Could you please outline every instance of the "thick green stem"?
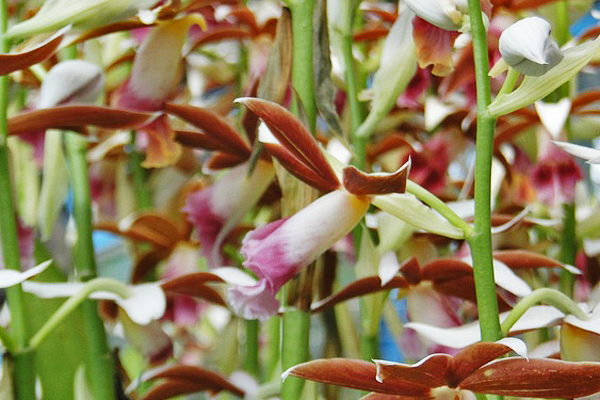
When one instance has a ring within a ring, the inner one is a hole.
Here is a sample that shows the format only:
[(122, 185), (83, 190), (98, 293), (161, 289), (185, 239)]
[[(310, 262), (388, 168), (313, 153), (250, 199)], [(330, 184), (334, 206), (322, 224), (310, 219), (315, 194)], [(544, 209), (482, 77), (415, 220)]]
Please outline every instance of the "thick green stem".
[[(292, 22), (293, 65), (292, 72), (292, 84), (299, 100), (293, 104), (293, 110), (296, 115), (304, 114), (309, 130), (314, 133), (316, 128), (316, 110), (313, 65), (313, 17), (315, 6), (315, 0), (289, 0)], [(302, 310), (293, 305), (287, 307), (283, 315), (282, 346), (281, 354), (282, 366), (284, 370), (294, 365), (307, 361), (309, 357), (309, 336), (311, 316), (309, 311)], [(281, 400), (295, 400), (301, 398), (304, 381), (297, 378), (289, 378), (282, 383)], [(312, 200), (305, 196), (291, 198), (284, 193), (285, 202), (295, 204), (284, 204), (284, 208), (297, 210), (309, 204)], [(283, 190), (297, 190), (289, 187)], [(301, 200), (306, 197), (306, 201)]]
[[(310, 313), (294, 308), (285, 311), (283, 315), (282, 359), (282, 368), (284, 371), (293, 366), (309, 360), (309, 349)], [(301, 398), (301, 394), (304, 383), (304, 380), (298, 378), (290, 377), (282, 383), (281, 400), (296, 400)]]
[[(573, 265), (575, 264), (577, 250), (576, 229), (575, 208), (575, 204), (563, 204), (563, 227), (560, 245), (560, 261), (566, 264)], [(562, 292), (571, 297), (573, 296), (575, 280), (574, 274), (564, 268), (560, 274), (560, 281), (559, 285)]]
[(246, 366), (246, 371), (256, 378), (258, 379), (260, 376), (259, 347), (259, 333), (260, 325), (258, 320), (246, 320), (246, 340), (245, 346), (246, 352), (245, 356)]
[(275, 316), (267, 321), (268, 343), (266, 361), (266, 371), (265, 380), (267, 381), (274, 378), (275, 374), (278, 370), (280, 358), (281, 330), (281, 319), (279, 316)]
[(491, 101), (490, 81), (488, 76), (489, 68), (487, 37), (486, 30), (483, 22), (481, 7), (479, 0), (468, 0), (472, 34), (477, 92), (477, 123), (476, 146), (475, 185), (475, 206), (474, 231), (467, 238), (472, 254), (476, 292), (482, 339), (486, 341), (496, 341), (502, 337), (500, 326), (492, 259), (491, 222), (491, 166), (492, 162), (495, 119), (486, 116), (486, 110)]
[[(68, 132), (65, 137), (73, 192), (74, 207), (73, 211), (77, 230), (76, 259), (76, 272), (79, 280), (86, 281), (96, 277), (96, 265), (92, 235), (93, 231), (91, 205), (91, 199), (87, 160), (87, 140), (76, 133)], [(96, 302), (88, 300), (81, 304), (84, 321), (84, 329), (86, 333), (86, 370), (91, 390), (95, 400), (115, 400), (115, 389), (114, 384), (115, 368), (107, 341), (104, 325), (97, 312)]]
[[(310, 131), (314, 133), (316, 124), (316, 111), (315, 94), (313, 70), (313, 22), (314, 0), (290, 0), (290, 7), (292, 20), (293, 54), (292, 85), (300, 101), (307, 120), (306, 122)], [(300, 114), (298, 103), (294, 103), (293, 108), (296, 115)]]
[[(7, 118), (9, 79), (8, 75), (2, 75), (0, 79), (0, 226), (3, 261), (6, 268), (21, 271), (15, 210), (13, 202), (11, 179), (9, 165), (7, 141), (8, 133)], [(14, 391), (17, 400), (27, 400), (35, 398), (35, 382), (34, 353), (22, 351), (27, 343), (30, 334), (26, 320), (23, 294), (21, 284), (6, 289), (7, 295), (7, 300), (11, 316), (11, 330), (17, 350), (13, 355), (15, 363), (14, 376)], [(0, 52), (5, 53), (10, 52), (10, 41), (5, 35), (8, 25), (7, 0), (0, 0)]]
[(505, 336), (508, 333), (513, 325), (518, 321), (527, 310), (537, 303), (544, 302), (557, 308), (567, 314), (571, 314), (581, 320), (588, 320), (587, 314), (574, 302), (566, 295), (554, 289), (548, 288), (541, 288), (534, 291), (526, 297), (522, 298), (512, 310), (502, 324), (502, 331)]

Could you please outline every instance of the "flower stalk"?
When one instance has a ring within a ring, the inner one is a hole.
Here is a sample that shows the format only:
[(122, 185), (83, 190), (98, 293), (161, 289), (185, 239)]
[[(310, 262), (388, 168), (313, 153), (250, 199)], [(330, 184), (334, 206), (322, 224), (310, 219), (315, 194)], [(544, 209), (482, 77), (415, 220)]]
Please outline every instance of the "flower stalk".
[[(7, 141), (8, 135), (8, 123), (7, 119), (9, 79), (8, 75), (1, 75), (0, 80), (0, 226), (3, 260), (5, 267), (19, 271), (21, 270), (20, 256), (19, 252), (15, 209), (12, 194), (12, 187), (9, 166)], [(13, 354), (14, 364), (14, 380), (13, 387), (17, 400), (23, 400), (35, 399), (35, 380), (34, 353), (27, 351), (23, 351), (30, 336), (25, 316), (24, 298), (21, 285), (17, 285), (6, 289), (7, 299), (11, 315), (12, 336), (15, 343), (16, 350)], [(0, 53), (8, 53), (10, 49), (10, 41), (6, 35), (8, 24), (8, 5), (7, 0), (0, 0)]]
[(488, 74), (489, 70), (489, 63), (486, 31), (483, 20), (480, 0), (468, 0), (470, 15), (476, 78), (477, 98), (477, 123), (476, 146), (475, 183), (475, 204), (474, 231), (467, 238), (472, 254), (477, 302), (481, 327), (481, 336), (484, 341), (495, 341), (501, 338), (501, 333), (493, 270), (491, 231), (491, 168), (493, 148), (494, 131), (496, 120), (485, 113), (491, 101), (491, 92)]
[[(73, 211), (77, 230), (77, 237), (75, 262), (77, 275), (80, 281), (87, 281), (96, 277), (96, 263), (92, 235), (93, 231), (90, 186), (87, 161), (87, 140), (76, 133), (66, 132), (65, 139), (73, 192), (74, 207)], [(86, 350), (88, 379), (94, 398), (100, 400), (110, 400), (115, 398), (114, 381), (115, 371), (111, 354), (108, 345), (104, 325), (97, 312), (96, 302), (88, 300), (81, 304), (86, 335), (87, 352)]]

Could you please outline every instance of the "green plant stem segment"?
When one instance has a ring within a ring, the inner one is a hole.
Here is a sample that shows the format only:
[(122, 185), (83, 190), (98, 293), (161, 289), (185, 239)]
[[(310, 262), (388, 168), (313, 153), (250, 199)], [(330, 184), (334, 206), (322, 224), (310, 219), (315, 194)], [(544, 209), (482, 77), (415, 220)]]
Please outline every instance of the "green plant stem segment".
[[(296, 92), (298, 101), (293, 103), (293, 112), (300, 117), (303, 113), (306, 118), (306, 123), (310, 131), (314, 133), (316, 128), (316, 116), (317, 110), (315, 100), (313, 61), (313, 17), (315, 6), (315, 0), (289, 0), (288, 4), (290, 8), (292, 23), (292, 39), (293, 51), (292, 86)], [(293, 307), (289, 307), (283, 312), (281, 360), (284, 370), (294, 365), (307, 361), (309, 356), (309, 336), (311, 316), (309, 312)], [(295, 400), (300, 399), (304, 381), (296, 378), (286, 380), (282, 383), (281, 400)]]
[(129, 162), (136, 200), (137, 210), (142, 211), (147, 210), (152, 208), (152, 196), (148, 188), (146, 180), (147, 178), (147, 172), (142, 165), (144, 158), (144, 154), (138, 151), (135, 147), (136, 136), (135, 131), (131, 131), (131, 141), (130, 145), (131, 149), (128, 154)]
[[(283, 317), (282, 358), (282, 369), (285, 371), (291, 367), (306, 361), (309, 359), (309, 348), (310, 314), (304, 311), (294, 308), (284, 311)], [(282, 384), (281, 400), (296, 400), (302, 398), (301, 394), (304, 383), (304, 380), (293, 377), (288, 377)]]
[(473, 261), (477, 303), (480, 322), (481, 336), (484, 341), (495, 341), (500, 339), (502, 335), (499, 319), (499, 315), (493, 269), (491, 230), (491, 165), (492, 161), (494, 132), (496, 120), (486, 116), (486, 110), (491, 101), (490, 81), (488, 76), (489, 64), (486, 30), (483, 21), (480, 0), (468, 0), (472, 36), (476, 78), (477, 102), (476, 164), (475, 169), (475, 206), (474, 231), (467, 238), (471, 251)]
[[(86, 139), (73, 132), (67, 132), (65, 136), (73, 193), (74, 206), (73, 211), (77, 230), (76, 259), (76, 272), (80, 281), (87, 281), (96, 277), (96, 263), (92, 235), (93, 229), (92, 220), (90, 187), (86, 154), (88, 145)], [(84, 321), (84, 328), (86, 335), (86, 371), (91, 391), (95, 400), (115, 400), (115, 368), (107, 341), (104, 325), (97, 312), (96, 302), (87, 299), (81, 305)]]
[(534, 291), (526, 297), (522, 298), (512, 310), (502, 324), (502, 331), (505, 336), (512, 327), (522, 316), (527, 310), (537, 303), (544, 302), (557, 308), (567, 314), (571, 314), (579, 319), (584, 321), (589, 319), (587, 315), (570, 297), (554, 289), (548, 288), (541, 288)]
[[(291, 11), (292, 25), (293, 62), (292, 75), (292, 86), (296, 93), (301, 104), (306, 117), (306, 122), (310, 131), (315, 133), (317, 110), (315, 100), (315, 94), (313, 70), (313, 26), (314, 0), (290, 0), (288, 3)], [(300, 108), (298, 104), (294, 103), (293, 108), (295, 114), (300, 116)]]
[(258, 320), (246, 320), (246, 347), (245, 345), (246, 352), (246, 371), (256, 378), (260, 379), (259, 344), (259, 338), (260, 324)]
[[(6, 268), (21, 271), (15, 210), (13, 201), (7, 142), (8, 134), (7, 118), (9, 78), (6, 74), (0, 77), (0, 226), (3, 261)], [(11, 316), (11, 328), (16, 350), (12, 355), (14, 362), (13, 388), (16, 400), (35, 400), (35, 374), (34, 353), (25, 349), (30, 334), (26, 320), (24, 298), (21, 285), (17, 285), (6, 289), (8, 304)], [(8, 25), (8, 7), (7, 0), (0, 0), (0, 52), (7, 54), (10, 50), (10, 41), (5, 35)]]

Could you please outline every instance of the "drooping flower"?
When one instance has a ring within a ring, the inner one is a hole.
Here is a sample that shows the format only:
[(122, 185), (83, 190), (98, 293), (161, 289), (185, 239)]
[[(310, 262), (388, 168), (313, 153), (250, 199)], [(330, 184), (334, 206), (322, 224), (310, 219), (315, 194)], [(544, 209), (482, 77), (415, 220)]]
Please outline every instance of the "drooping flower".
[(564, 57), (555, 41), (550, 37), (551, 25), (546, 21), (539, 17), (528, 17), (518, 21), (503, 31), (500, 37), (499, 49), (503, 59), (506, 63), (524, 75), (541, 76), (559, 63)]

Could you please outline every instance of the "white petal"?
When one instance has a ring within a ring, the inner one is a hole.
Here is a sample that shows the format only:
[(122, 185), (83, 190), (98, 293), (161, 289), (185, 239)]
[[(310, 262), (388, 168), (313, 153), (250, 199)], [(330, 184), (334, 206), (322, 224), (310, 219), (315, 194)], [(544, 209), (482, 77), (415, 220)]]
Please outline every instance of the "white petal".
[(446, 30), (455, 31), (459, 29), (459, 25), (455, 24), (446, 11), (442, 1), (438, 0), (406, 0), (406, 3), (411, 10), (421, 18), (438, 27)]
[(457, 110), (457, 107), (447, 104), (443, 102), (436, 96), (427, 96), (425, 101), (424, 112), (424, 121), (425, 129), (429, 131), (435, 128), (440, 123), (448, 116)]
[(570, 154), (576, 157), (581, 158), (585, 160), (590, 163), (596, 164), (600, 164), (600, 150), (593, 148), (574, 144), (566, 142), (553, 141), (555, 144)]
[(542, 123), (555, 140), (558, 138), (566, 122), (571, 110), (571, 100), (568, 98), (564, 98), (556, 103), (547, 103), (540, 100), (540, 101), (535, 102), (535, 108)]
[(394, 252), (388, 251), (381, 256), (379, 267), (378, 274), (381, 280), (381, 285), (383, 286), (390, 282), (397, 274), (399, 270), (400, 265)]
[(48, 260), (24, 272), (8, 269), (0, 270), (0, 288), (5, 288), (13, 286), (24, 282), (24, 281), (37, 275), (44, 271), (52, 262), (52, 260)]
[[(494, 271), (494, 278), (497, 285), (510, 292), (520, 297), (526, 296), (532, 292), (532, 290), (528, 284), (514, 273), (506, 264), (494, 259), (493, 261)], [(472, 261), (470, 257), (466, 257), (461, 260), (472, 266)]]
[(221, 267), (219, 268), (211, 269), (210, 272), (218, 276), (222, 279), (227, 283), (235, 285), (244, 286), (252, 286), (256, 285), (257, 281), (251, 276), (238, 268), (230, 267)]
[[(516, 333), (529, 331), (545, 327), (553, 326), (565, 316), (561, 311), (551, 306), (539, 305), (541, 306), (534, 306), (528, 309), (518, 321), (513, 326), (509, 331)], [(508, 315), (508, 312), (502, 314), (501, 321), (504, 321)]]
[(57, 64), (50, 70), (42, 83), (40, 91), (40, 97), (38, 103), (38, 108), (48, 108), (56, 106), (63, 103), (81, 102), (88, 103), (94, 102), (101, 90), (104, 84), (104, 75), (102, 69), (97, 65), (87, 61), (81, 60), (67, 60)]
[[(161, 287), (154, 282), (149, 284), (143, 284), (131, 287), (133, 294), (129, 297), (125, 299), (118, 297), (114, 298), (117, 304), (124, 309), (132, 321), (140, 325), (146, 325), (152, 321), (157, 320), (163, 316), (166, 308), (166, 297)], [(96, 298), (93, 294), (91, 297)]]
[(407, 328), (413, 329), (419, 334), (432, 341), (440, 345), (456, 349), (460, 349), (481, 341), (481, 335), (478, 321), (461, 326), (452, 328), (442, 328), (422, 323), (414, 322), (410, 322), (404, 325)]
[(496, 343), (504, 345), (511, 348), (513, 351), (522, 357), (527, 358), (527, 345), (520, 339), (512, 337), (506, 337), (494, 342)]

